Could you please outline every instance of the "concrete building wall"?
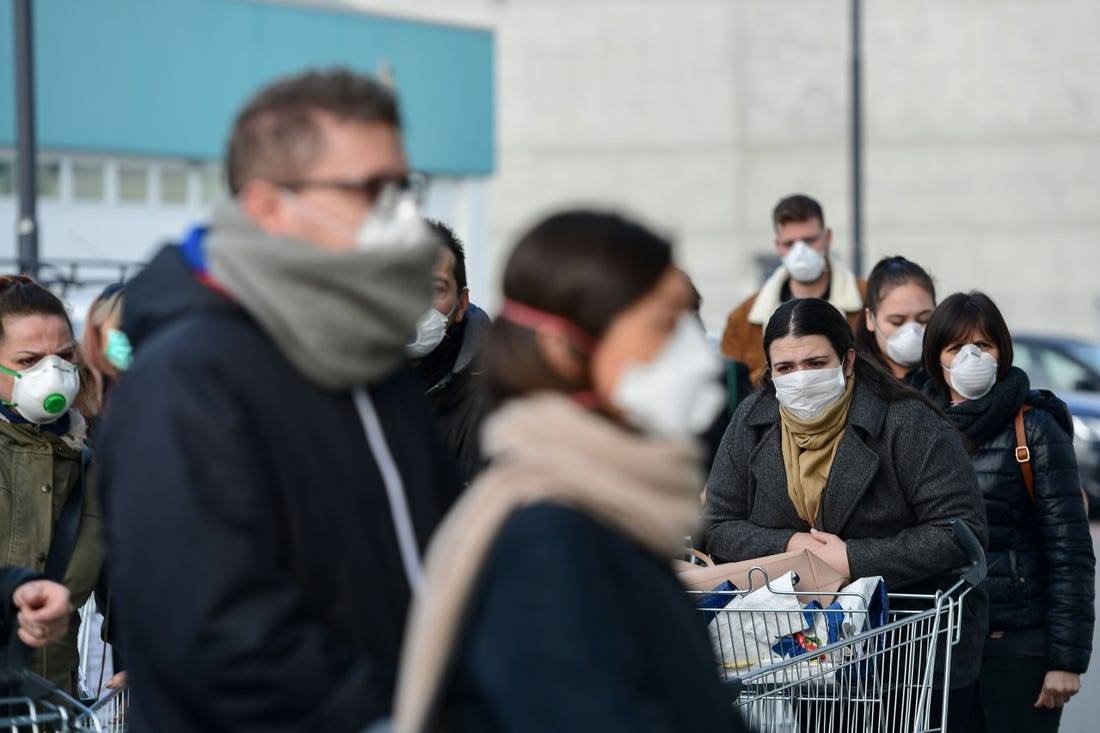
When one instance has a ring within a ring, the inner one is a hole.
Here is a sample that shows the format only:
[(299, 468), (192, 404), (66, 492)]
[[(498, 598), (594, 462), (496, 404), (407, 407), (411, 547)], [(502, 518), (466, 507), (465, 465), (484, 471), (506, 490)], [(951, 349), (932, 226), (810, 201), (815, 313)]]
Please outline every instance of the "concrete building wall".
[[(489, 191), (489, 282), (498, 283), (497, 269), (522, 228), (551, 209), (579, 202), (613, 205), (638, 214), (679, 241), (680, 257), (704, 294), (704, 315), (711, 329), (760, 281), (756, 259), (771, 252), (770, 209), (783, 194), (807, 191), (824, 203), (840, 257), (848, 257), (850, 211), (848, 149), (848, 2), (837, 0), (346, 0), (360, 8), (490, 27), (496, 34), (498, 164)], [(983, 287), (999, 301), (1012, 326), (1100, 337), (1100, 173), (1100, 46), (1093, 37), (1100, 24), (1100, 4), (1092, 0), (865, 0), (865, 267), (884, 254), (905, 254), (932, 270), (943, 293)]]

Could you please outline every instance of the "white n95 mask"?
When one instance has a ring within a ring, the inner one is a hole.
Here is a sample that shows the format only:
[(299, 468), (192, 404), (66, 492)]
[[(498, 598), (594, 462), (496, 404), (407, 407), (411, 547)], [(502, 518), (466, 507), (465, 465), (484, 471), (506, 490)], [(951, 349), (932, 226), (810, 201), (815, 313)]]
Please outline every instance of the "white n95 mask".
[(80, 387), (80, 378), (77, 366), (55, 355), (48, 355), (26, 370), (18, 371), (0, 366), (0, 372), (15, 377), (11, 406), (28, 421), (38, 424), (52, 423), (62, 417), (71, 407)]
[(721, 359), (708, 347), (701, 327), (691, 314), (684, 313), (653, 360), (629, 365), (624, 371), (613, 391), (611, 402), (620, 410), (629, 424), (655, 437), (675, 439), (689, 439), (704, 432), (714, 420), (725, 401), (725, 391), (719, 380), (722, 370)]
[(439, 346), (446, 334), (449, 319), (456, 309), (457, 303), (446, 316), (434, 308), (429, 308), (418, 321), (416, 331), (411, 341), (407, 343), (405, 348), (407, 356), (414, 359), (426, 356)]
[(794, 243), (788, 253), (781, 260), (793, 279), (799, 282), (812, 282), (818, 279), (823, 272), (826, 264), (826, 259), (824, 255), (808, 245), (805, 241), (799, 240)]
[(916, 322), (909, 322), (898, 328), (886, 341), (886, 348), (887, 356), (898, 365), (905, 367), (913, 367), (921, 362), (923, 350), (924, 327)]
[(772, 378), (777, 398), (781, 405), (798, 418), (802, 420), (811, 420), (819, 415), (827, 407), (844, 394), (846, 383), (842, 365), (834, 368), (822, 369), (807, 369)]
[(968, 400), (976, 400), (986, 395), (992, 388), (996, 381), (998, 368), (998, 362), (993, 356), (982, 351), (975, 344), (965, 344), (960, 350), (949, 367), (945, 367), (949, 374), (949, 382), (957, 393)]

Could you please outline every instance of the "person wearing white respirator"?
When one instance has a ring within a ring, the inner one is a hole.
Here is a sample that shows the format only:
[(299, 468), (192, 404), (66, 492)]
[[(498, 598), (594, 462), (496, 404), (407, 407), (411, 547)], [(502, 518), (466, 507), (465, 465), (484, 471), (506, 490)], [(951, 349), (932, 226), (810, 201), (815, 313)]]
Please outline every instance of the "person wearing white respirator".
[[(73, 406), (81, 391), (78, 350), (66, 308), (57, 296), (28, 277), (8, 275), (0, 278), (0, 486), (0, 546), (5, 548), (0, 565), (23, 567), (67, 586), (74, 608), (79, 608), (89, 598), (99, 578), (104, 556), (102, 511), (86, 438), (86, 420)], [(28, 661), (28, 668), (74, 695), (75, 674), (79, 661), (77, 646), (78, 620), (74, 611), (65, 636), (37, 652)]]
[(437, 533), (428, 552), (426, 586), (432, 590), (418, 599), (405, 641), (392, 730), (409, 733), (444, 729), (458, 731), (670, 730), (741, 730), (740, 721), (720, 683), (710, 641), (669, 564), (698, 522), (699, 452), (694, 436), (706, 428), (722, 406), (721, 366), (689, 308), (690, 288), (673, 264), (670, 244), (640, 226), (611, 214), (573, 210), (546, 219), (521, 238), (504, 270), (504, 308), (493, 324), (485, 356), (489, 394), (498, 406), (486, 421), (483, 437), (488, 464)]
[(824, 298), (846, 315), (853, 329), (857, 327), (862, 315), (866, 284), (839, 261), (832, 257), (832, 230), (826, 226), (824, 213), (820, 203), (808, 196), (796, 193), (779, 201), (771, 215), (775, 233), (774, 246), (781, 263), (759, 290), (730, 313), (722, 338), (722, 354), (730, 361), (728, 381), (735, 393), (732, 402), (738, 403), (758, 385), (765, 373), (766, 359), (760, 347), (764, 325), (780, 305), (796, 298)]
[(1012, 335), (994, 301), (981, 292), (951, 294), (934, 312), (928, 324), (924, 362), (931, 380), (927, 390), (971, 442), (973, 464), (984, 498), (990, 529), (989, 553), (990, 633), (984, 647), (980, 695), (987, 730), (1057, 731), (1063, 707), (1081, 688), (1081, 678), (1090, 661), (1094, 624), (1094, 555), (1086, 508), (1080, 485), (1072, 439), (1072, 420), (1065, 404), (1049, 391), (1031, 391), (1027, 375), (1013, 364)]
[[(798, 299), (782, 305), (770, 318), (762, 340), (769, 367), (761, 388), (740, 405), (720, 447), (707, 484), (704, 547), (716, 561), (738, 562), (795, 550), (811, 550), (847, 578), (882, 576), (891, 592), (932, 592), (954, 585), (968, 557), (949, 529), (950, 519), (961, 518), (982, 544), (986, 537), (985, 515), (974, 473), (960, 437), (924, 395), (905, 386), (856, 350), (849, 321), (831, 304), (821, 299)], [(983, 636), (984, 595), (980, 587), (967, 594), (961, 641), (952, 659), (949, 706), (952, 730), (965, 730), (975, 704), (979, 655)]]
[(881, 259), (868, 276), (864, 314), (856, 330), (857, 349), (890, 371), (895, 378), (919, 390), (929, 381), (922, 367), (924, 329), (936, 305), (935, 287), (932, 279), (924, 269), (903, 257), (896, 256)]
[(128, 284), (122, 328), (133, 344), (133, 362), (113, 392), (99, 441), (110, 519), (112, 603), (119, 613), (128, 677), (137, 693), (128, 711), (134, 728), (153, 731), (234, 730), (361, 730), (389, 713), (400, 644), (411, 596), (422, 584), (421, 552), (461, 487), (405, 354), (406, 342), (431, 300), (431, 274), (439, 246), (418, 209), (423, 180), (409, 172), (394, 92), (377, 79), (336, 68), (280, 79), (257, 93), (240, 111), (230, 132), (226, 168), (231, 199), (216, 206), (207, 226), (194, 227), (181, 244), (167, 246)]
[(485, 312), (470, 302), (464, 247), (452, 230), (441, 222), (428, 221), (439, 240), (438, 255), (432, 274), (432, 304), (417, 324), (416, 332), (406, 348), (413, 370), (421, 380), (426, 398), (435, 413), (440, 432), (464, 482), (469, 482), (481, 466), (479, 432), (487, 409), (481, 355), (491, 320)]

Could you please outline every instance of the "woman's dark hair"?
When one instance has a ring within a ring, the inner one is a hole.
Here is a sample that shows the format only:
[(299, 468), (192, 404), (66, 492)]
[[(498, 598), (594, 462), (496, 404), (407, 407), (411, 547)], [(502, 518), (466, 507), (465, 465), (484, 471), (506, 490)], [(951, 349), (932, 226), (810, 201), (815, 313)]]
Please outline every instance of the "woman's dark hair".
[[(567, 320), (595, 339), (599, 339), (616, 316), (651, 290), (672, 264), (671, 244), (641, 226), (614, 214), (580, 210), (563, 212), (547, 218), (522, 236), (508, 260), (503, 277), (504, 298)], [(496, 402), (540, 390), (572, 392), (586, 389), (589, 383), (571, 384), (557, 374), (543, 361), (533, 330), (498, 317), (492, 326), (484, 354), (488, 392)]]
[[(910, 283), (918, 285), (928, 293), (935, 304), (936, 298), (935, 285), (930, 275), (920, 266), (901, 256), (886, 257), (879, 261), (868, 276), (864, 307), (873, 315), (877, 315), (879, 306), (890, 291), (899, 286)], [(878, 344), (875, 334), (868, 329), (866, 323), (866, 313), (860, 319), (855, 336), (856, 346), (861, 352), (885, 367), (887, 363)]]
[(0, 275), (0, 342), (5, 338), (4, 323), (6, 318), (33, 315), (53, 315), (63, 319), (72, 334), (73, 328), (69, 315), (64, 304), (58, 296), (32, 279), (22, 275)]
[(925, 369), (937, 392), (944, 396), (951, 395), (943, 373), (940, 357), (943, 350), (954, 344), (967, 343), (975, 329), (985, 335), (997, 348), (999, 353), (997, 379), (1002, 379), (1008, 374), (1013, 362), (1013, 348), (1011, 334), (1003, 317), (993, 300), (980, 290), (967, 293), (955, 293), (948, 297), (937, 307), (928, 323), (925, 331), (923, 361)]
[[(815, 298), (793, 299), (780, 306), (771, 317), (765, 329), (763, 344), (766, 366), (760, 387), (761, 391), (774, 391), (771, 375), (771, 362), (770, 347), (776, 340), (787, 337), (825, 336), (843, 363), (849, 351), (855, 348), (854, 337), (848, 320), (837, 308), (825, 300)], [(881, 398), (888, 403), (904, 400), (916, 400), (924, 403), (941, 415), (941, 410), (919, 392), (899, 382), (883, 367), (857, 352), (854, 371), (858, 381), (868, 386)]]

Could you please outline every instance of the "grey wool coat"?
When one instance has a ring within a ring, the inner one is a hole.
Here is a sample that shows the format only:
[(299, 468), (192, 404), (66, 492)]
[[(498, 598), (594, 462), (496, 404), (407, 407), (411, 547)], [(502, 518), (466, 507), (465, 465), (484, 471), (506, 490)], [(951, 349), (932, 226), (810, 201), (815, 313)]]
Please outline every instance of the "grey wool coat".
[[(883, 575), (889, 591), (929, 592), (949, 585), (966, 562), (966, 554), (952, 536), (948, 521), (957, 516), (965, 521), (985, 547), (988, 538), (983, 500), (970, 459), (955, 428), (924, 403), (916, 399), (888, 402), (858, 376), (847, 424), (827, 479), (816, 528), (836, 535), (846, 542), (852, 578)], [(792, 534), (809, 531), (810, 525), (799, 517), (788, 495), (781, 443), (779, 404), (773, 390), (755, 392), (740, 405), (721, 443), (707, 485), (704, 545), (716, 561), (740, 561), (784, 552)], [(977, 666), (961, 660), (979, 654), (987, 631), (987, 606), (983, 588), (969, 595), (963, 622), (966, 644), (955, 648), (952, 687), (968, 684), (977, 676)]]

